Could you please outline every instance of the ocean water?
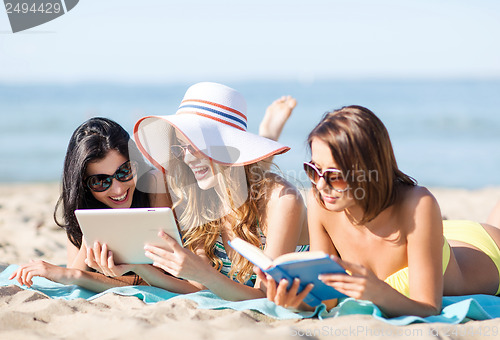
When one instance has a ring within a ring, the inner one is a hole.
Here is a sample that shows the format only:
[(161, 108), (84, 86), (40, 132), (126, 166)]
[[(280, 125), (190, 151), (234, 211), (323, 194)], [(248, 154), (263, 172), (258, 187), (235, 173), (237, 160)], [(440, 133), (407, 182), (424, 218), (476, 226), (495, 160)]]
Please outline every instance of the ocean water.
[[(287, 153), (274, 158), (283, 173), (297, 184), (308, 184), (301, 164), (310, 159), (305, 142), (308, 134), (326, 111), (353, 104), (365, 106), (375, 112), (387, 126), (394, 148), (399, 167), (423, 185), (474, 189), (490, 186), (500, 186), (500, 80), (361, 80), (336, 80), (307, 83), (291, 82), (240, 82), (226, 83), (244, 94), (248, 104), (249, 130), (256, 133), (267, 106), (279, 96), (289, 94), (297, 98), (298, 104), (285, 128), (280, 141), (293, 149)], [(135, 121), (142, 116), (173, 114), (189, 84), (149, 85), (128, 85), (97, 83), (68, 85), (54, 84), (20, 85), (0, 84), (0, 182), (59, 181), (67, 144), (74, 129), (85, 120), (94, 116), (104, 116), (115, 120), (131, 132)]]

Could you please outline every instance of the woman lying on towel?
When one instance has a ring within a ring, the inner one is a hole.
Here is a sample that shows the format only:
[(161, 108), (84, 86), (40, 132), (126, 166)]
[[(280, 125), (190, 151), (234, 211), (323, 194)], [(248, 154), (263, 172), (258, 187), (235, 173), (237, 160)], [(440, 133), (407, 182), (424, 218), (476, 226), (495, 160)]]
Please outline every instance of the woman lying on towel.
[[(319, 275), (322, 281), (350, 297), (372, 301), (388, 316), (412, 315), (427, 316), (440, 313), (442, 295), (499, 294), (500, 250), (500, 228), (468, 221), (443, 221), (438, 203), (428, 189), (416, 185), (416, 181), (398, 169), (388, 132), (382, 122), (368, 109), (358, 106), (349, 106), (327, 114), (309, 135), (308, 142), (312, 153), (311, 160), (303, 165), (313, 185), (308, 197), (308, 221), (312, 251), (322, 251), (332, 255), (352, 275), (332, 274)], [(308, 308), (302, 301), (312, 287), (307, 287), (297, 294), (300, 282), (295, 282), (287, 292), (287, 281), (277, 283), (257, 270), (260, 277), (268, 287), (267, 292), (269, 299), (282, 306), (298, 308)], [(333, 306), (337, 301), (327, 301), (327, 306)]]
[[(96, 117), (87, 120), (75, 130), (70, 140), (65, 158), (62, 182), (62, 192), (56, 206), (54, 217), (57, 224), (65, 229), (68, 237), (67, 248), (67, 268), (62, 267), (39, 260), (20, 266), (9, 279), (16, 278), (19, 283), (31, 287), (33, 276), (42, 276), (54, 281), (66, 284), (75, 284), (94, 291), (101, 291), (117, 286), (138, 284), (142, 281), (136, 275), (113, 278), (94, 272), (86, 263), (86, 257), (91, 251), (82, 240), (82, 232), (75, 217), (74, 210), (79, 209), (126, 208), (171, 206), (165, 195), (148, 194), (137, 187), (145, 189), (153, 185), (159, 180), (163, 183), (163, 177), (159, 171), (153, 170), (143, 161), (139, 151), (127, 132), (117, 123), (109, 119)], [(59, 215), (59, 208), (62, 208), (62, 221)], [(149, 265), (150, 270), (159, 271)], [(143, 175), (138, 179), (138, 173)], [(158, 190), (145, 190), (153, 192)]]
[[(307, 249), (308, 237), (305, 206), (298, 190), (280, 176), (268, 171), (270, 157), (288, 151), (289, 148), (275, 141), (294, 105), (290, 105), (291, 98), (282, 98), (271, 105), (261, 126), (261, 133), (270, 139), (247, 132), (246, 104), (242, 94), (224, 85), (213, 83), (198, 83), (188, 89), (176, 115), (145, 117), (139, 120), (134, 129), (134, 137), (141, 152), (159, 169), (165, 174), (176, 217), (184, 239), (184, 247), (180, 246), (166, 234), (160, 235), (166, 242), (165, 247), (146, 246), (146, 255), (154, 260), (154, 266), (162, 269), (171, 275), (155, 278), (154, 285), (174, 292), (181, 293), (209, 289), (222, 298), (229, 300), (240, 300), (265, 297), (253, 272), (253, 265), (234, 251), (228, 245), (228, 241), (236, 236), (264, 249), (269, 256), (274, 257), (285, 253)], [(95, 256), (96, 269), (112, 276), (119, 276), (128, 271), (133, 271), (149, 283), (153, 281), (138, 265), (111, 265), (108, 256)], [(269, 117), (275, 114), (281, 117)]]

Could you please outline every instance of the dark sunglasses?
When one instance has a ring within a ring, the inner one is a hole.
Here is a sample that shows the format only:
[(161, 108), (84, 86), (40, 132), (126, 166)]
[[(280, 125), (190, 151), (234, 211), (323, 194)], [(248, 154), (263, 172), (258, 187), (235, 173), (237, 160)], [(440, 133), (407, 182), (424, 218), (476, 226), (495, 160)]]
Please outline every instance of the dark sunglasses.
[(177, 159), (183, 160), (187, 151), (194, 155), (198, 152), (192, 145), (188, 144), (184, 145), (171, 145), (170, 149), (174, 157), (179, 158)]
[(348, 184), (343, 177), (341, 170), (333, 168), (325, 170), (321, 172), (315, 165), (305, 161), (304, 165), (304, 169), (308, 177), (313, 185), (317, 185), (318, 181), (323, 178), (328, 186), (335, 191), (340, 193), (349, 190)]
[(113, 175), (102, 174), (98, 174), (94, 175), (88, 177), (84, 180), (88, 188), (95, 192), (102, 192), (107, 190), (111, 187), (113, 178), (121, 182), (125, 182), (129, 181), (133, 179), (135, 175), (135, 169), (137, 164), (128, 160), (117, 168), (117, 169)]

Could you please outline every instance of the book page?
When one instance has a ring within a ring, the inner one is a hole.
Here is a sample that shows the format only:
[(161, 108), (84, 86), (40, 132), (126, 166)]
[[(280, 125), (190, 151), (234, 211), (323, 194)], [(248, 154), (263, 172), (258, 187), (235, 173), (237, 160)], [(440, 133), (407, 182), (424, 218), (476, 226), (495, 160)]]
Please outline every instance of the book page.
[(315, 251), (313, 252), (296, 252), (284, 254), (277, 257), (273, 262), (274, 266), (275, 265), (286, 262), (293, 261), (307, 260), (323, 258), (329, 255), (321, 251)]
[(244, 257), (246, 258), (255, 265), (264, 270), (265, 270), (271, 267), (273, 263), (272, 259), (265, 255), (263, 251), (257, 247), (239, 238), (234, 238), (233, 240), (229, 241), (229, 245), (233, 248)]

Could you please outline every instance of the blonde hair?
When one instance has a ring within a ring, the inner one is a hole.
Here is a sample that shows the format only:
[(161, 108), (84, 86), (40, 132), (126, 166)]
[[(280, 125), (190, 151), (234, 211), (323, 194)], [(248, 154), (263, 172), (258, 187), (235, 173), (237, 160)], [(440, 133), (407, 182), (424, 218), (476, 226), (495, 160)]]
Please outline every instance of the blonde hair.
[[(241, 167), (226, 166), (211, 162), (214, 174), (223, 174), (217, 177), (219, 188), (218, 193), (215, 189), (201, 190), (198, 186), (194, 174), (183, 161), (172, 157), (168, 164), (167, 179), (167, 184), (173, 195), (177, 200), (173, 206), (174, 210), (179, 207), (182, 212), (178, 218), (178, 222), (182, 230), (185, 247), (192, 251), (202, 250), (215, 268), (220, 272), (223, 266), (222, 260), (215, 255), (215, 244), (223, 229), (223, 225), (227, 220), (225, 216), (221, 216), (221, 202), (230, 208), (228, 213), (236, 222), (231, 223), (231, 230), (234, 235), (262, 249), (258, 219), (264, 209), (265, 201), (273, 182), (259, 162), (243, 166), (246, 179), (247, 198), (242, 205), (237, 204), (235, 194), (241, 191), (242, 182), (234, 179), (237, 172), (242, 170)], [(242, 283), (249, 280), (253, 272), (253, 265), (243, 257), (235, 252), (230, 271), (228, 276)]]

